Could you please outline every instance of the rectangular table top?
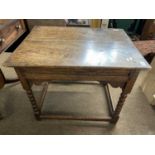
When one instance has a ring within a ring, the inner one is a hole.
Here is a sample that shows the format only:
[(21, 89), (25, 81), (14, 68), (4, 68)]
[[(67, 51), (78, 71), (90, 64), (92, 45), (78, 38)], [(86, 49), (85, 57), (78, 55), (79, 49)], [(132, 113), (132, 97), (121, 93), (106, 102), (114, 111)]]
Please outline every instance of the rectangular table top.
[(120, 29), (112, 29), (86, 28), (64, 27), (60, 27), (36, 26), (27, 37), (15, 51), (9, 59), (4, 63), (8, 66), (19, 67), (81, 67), (114, 68), (145, 69), (150, 68), (149, 64), (145, 60), (141, 54), (136, 48), (132, 42), (124, 31)]

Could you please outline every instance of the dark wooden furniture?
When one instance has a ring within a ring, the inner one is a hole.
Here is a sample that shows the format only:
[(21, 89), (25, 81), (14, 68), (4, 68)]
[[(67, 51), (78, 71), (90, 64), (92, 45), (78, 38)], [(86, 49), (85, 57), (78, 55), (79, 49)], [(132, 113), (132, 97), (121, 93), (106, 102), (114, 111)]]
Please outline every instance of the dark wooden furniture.
[(66, 23), (64, 19), (26, 19), (25, 22), (27, 24), (27, 28), (29, 29), (30, 32), (32, 30), (34, 26), (66, 26)]
[[(99, 121), (108, 121), (114, 123), (116, 123), (127, 96), (131, 91), (140, 70), (151, 68), (140, 53), (135, 47), (123, 30), (109, 29), (74, 28), (72, 27), (38, 27), (40, 26), (34, 28), (29, 35), (6, 62), (5, 65), (14, 67), (19, 77), (23, 87), (26, 91), (32, 105), (35, 115), (37, 119), (47, 118), (52, 119), (86, 120)], [(105, 88), (105, 93), (107, 96), (107, 102), (109, 106), (109, 115), (103, 118), (95, 118), (67, 116), (58, 116), (42, 114), (42, 107), (47, 89), (48, 82), (56, 81), (69, 81), (73, 82), (80, 81), (99, 81), (101, 85)], [(122, 90), (116, 108), (114, 108), (111, 99), (109, 89), (107, 84), (110, 84), (114, 87), (120, 87)], [(45, 86), (40, 99), (38, 103), (32, 91), (32, 84), (40, 82), (45, 82)]]
[[(26, 32), (26, 28), (24, 22), (24, 20), (8, 19), (0, 19), (0, 54), (5, 51), (14, 43)], [(19, 79), (6, 79), (0, 67), (0, 88), (4, 88), (3, 87), (6, 83), (10, 83), (19, 81)], [(2, 118), (1, 114), (0, 113), (0, 118)]]
[(155, 55), (155, 40), (147, 40), (143, 41), (134, 41), (134, 43), (137, 48), (138, 50), (139, 48), (139, 50), (148, 62), (149, 63), (151, 63)]
[[(25, 25), (23, 20), (9, 19), (0, 19), (0, 54), (5, 51), (14, 43), (23, 35), (26, 31)], [(6, 79), (1, 69), (0, 70), (0, 88), (1, 88), (6, 84), (4, 83), (9, 83), (18, 81), (18, 79)]]
[(24, 22), (23, 20), (4, 20), (0, 19), (0, 52), (4, 51), (14, 43), (25, 31), (25, 27)]
[(140, 39), (143, 40), (150, 40), (155, 39), (155, 20), (153, 19), (147, 19), (145, 22), (142, 32)]

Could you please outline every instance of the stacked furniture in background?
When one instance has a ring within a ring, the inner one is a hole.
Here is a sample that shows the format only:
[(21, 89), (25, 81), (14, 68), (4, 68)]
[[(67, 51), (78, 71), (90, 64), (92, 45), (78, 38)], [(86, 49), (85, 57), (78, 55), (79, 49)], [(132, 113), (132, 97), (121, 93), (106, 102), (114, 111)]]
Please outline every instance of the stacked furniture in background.
[(64, 19), (26, 19), (26, 23), (29, 30), (31, 31), (34, 26), (66, 26), (66, 23)]
[[(12, 20), (6, 19), (1, 19), (0, 22), (0, 55), (1, 53), (0, 58), (0, 88), (2, 88), (6, 82), (7, 83), (8, 83), (17, 81), (17, 77), (16, 74), (12, 75), (15, 76), (15, 79), (9, 79), (5, 78), (4, 74), (3, 73), (5, 69), (6, 68), (2, 67), (2, 63), (5, 61), (5, 57), (7, 60), (7, 57), (12, 53), (6, 53), (5, 55), (4, 51), (5, 51), (14, 43), (23, 35), (26, 31), (25, 25), (23, 20), (16, 20), (10, 19)], [(8, 56), (5, 56), (6, 55)]]
[(135, 46), (136, 46), (148, 62), (151, 63), (155, 55), (155, 40), (147, 40), (143, 41), (134, 41)]
[[(12, 20), (6, 19), (1, 19), (0, 22), (0, 88), (3, 88), (6, 83), (10, 83), (18, 81), (17, 75), (16, 74), (13, 68), (9, 68), (5, 67), (2, 66), (3, 62), (12, 54), (8, 52), (5, 52), (8, 48), (16, 42), (17, 42), (19, 38), (21, 38), (26, 31), (26, 28), (23, 20), (16, 20), (10, 19)], [(4, 76), (4, 72), (5, 74), (7, 69), (8, 70), (10, 71), (6, 73), (11, 73), (10, 75), (8, 74)], [(0, 113), (0, 118), (2, 118), (1, 114)]]

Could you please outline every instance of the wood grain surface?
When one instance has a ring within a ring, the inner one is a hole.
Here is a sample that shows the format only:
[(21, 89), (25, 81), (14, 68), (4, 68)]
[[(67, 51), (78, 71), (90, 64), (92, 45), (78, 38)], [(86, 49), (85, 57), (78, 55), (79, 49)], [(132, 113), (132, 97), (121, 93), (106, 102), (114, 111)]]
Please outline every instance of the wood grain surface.
[(150, 68), (150, 67), (143, 57), (130, 40), (123, 30), (119, 29), (100, 29), (96, 28), (92, 29), (90, 28), (86, 28), (56, 27), (36, 26), (32, 31), (22, 44), (21, 44), (8, 60), (6, 63), (7, 66), (14, 66), (18, 67), (22, 66), (29, 67), (74, 67), (85, 67), (118, 68), (122, 68), (141, 69)]

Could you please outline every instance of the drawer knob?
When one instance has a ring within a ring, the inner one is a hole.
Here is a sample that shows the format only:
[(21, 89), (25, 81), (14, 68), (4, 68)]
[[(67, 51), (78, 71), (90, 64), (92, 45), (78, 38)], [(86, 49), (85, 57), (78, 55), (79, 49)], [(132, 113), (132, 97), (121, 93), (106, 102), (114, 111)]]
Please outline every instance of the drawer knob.
[(16, 29), (19, 30), (21, 27), (20, 23), (19, 25), (16, 25)]
[(0, 43), (6, 42), (5, 41), (5, 39), (4, 38), (0, 38)]

